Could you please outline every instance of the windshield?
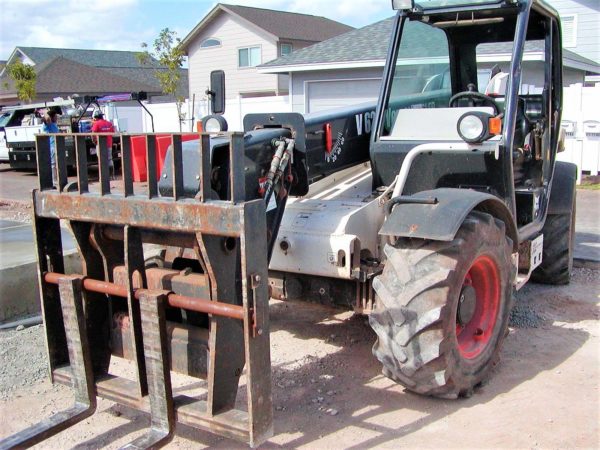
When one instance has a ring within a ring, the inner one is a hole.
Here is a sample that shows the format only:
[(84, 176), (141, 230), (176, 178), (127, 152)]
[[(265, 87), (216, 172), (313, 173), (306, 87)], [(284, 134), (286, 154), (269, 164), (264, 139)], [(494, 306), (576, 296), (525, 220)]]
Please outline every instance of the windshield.
[(0, 115), (0, 127), (2, 128), (6, 127), (9, 122), (11, 117), (12, 117), (12, 112), (5, 112)]
[(441, 8), (462, 6), (469, 5), (473, 5), (494, 4), (499, 3), (503, 0), (416, 0), (415, 4), (416, 3), (424, 9), (434, 9)]
[(421, 22), (405, 20), (398, 56), (395, 63), (390, 92), (385, 111), (385, 118), (382, 130), (382, 136), (389, 136), (399, 111), (405, 109), (447, 108), (451, 92), (448, 39), (444, 31)]

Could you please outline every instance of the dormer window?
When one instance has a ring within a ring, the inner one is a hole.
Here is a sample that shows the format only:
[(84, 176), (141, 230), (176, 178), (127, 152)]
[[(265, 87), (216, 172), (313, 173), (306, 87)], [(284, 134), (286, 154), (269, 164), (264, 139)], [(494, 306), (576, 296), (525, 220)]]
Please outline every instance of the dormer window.
[(280, 56), (285, 56), (291, 54), (293, 50), (293, 48), (292, 44), (286, 43), (281, 43), (280, 46)]
[(200, 47), (203, 48), (208, 48), (221, 46), (221, 42), (219, 39), (213, 38), (207, 38), (201, 43)]

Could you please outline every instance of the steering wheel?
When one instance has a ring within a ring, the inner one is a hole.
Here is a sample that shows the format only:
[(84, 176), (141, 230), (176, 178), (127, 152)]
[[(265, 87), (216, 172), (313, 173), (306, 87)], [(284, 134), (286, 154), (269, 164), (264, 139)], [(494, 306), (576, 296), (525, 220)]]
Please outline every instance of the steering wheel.
[(499, 107), (493, 98), (489, 96), (476, 91), (463, 91), (452, 96), (449, 101), (449, 107), (455, 107), (458, 101), (459, 100), (464, 98), (471, 99), (470, 106), (475, 106), (474, 100), (478, 100), (490, 106), (494, 109), (494, 115), (497, 115), (501, 112)]

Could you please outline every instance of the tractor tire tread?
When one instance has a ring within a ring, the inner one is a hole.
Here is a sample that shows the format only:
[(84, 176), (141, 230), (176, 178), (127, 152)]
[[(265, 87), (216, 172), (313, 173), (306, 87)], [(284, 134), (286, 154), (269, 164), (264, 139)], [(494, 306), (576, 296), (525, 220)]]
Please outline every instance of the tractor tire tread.
[[(511, 241), (505, 236), (503, 223), (484, 213), (471, 212), (453, 241), (443, 242), (404, 239), (397, 242), (395, 246), (386, 245), (385, 252), (388, 257), (383, 273), (375, 279), (373, 284), (377, 297), (377, 307), (369, 317), (370, 324), (377, 335), (377, 340), (373, 347), (373, 353), (382, 364), (384, 374), (416, 393), (445, 398), (454, 398), (471, 395), (473, 386), (484, 379), (490, 364), (485, 365), (479, 373), (465, 375), (457, 372), (450, 361), (454, 336), (449, 331), (448, 317), (452, 316), (448, 299), (453, 291), (452, 287), (462, 275), (457, 272), (460, 268), (461, 249), (465, 246), (470, 235), (481, 233), (485, 235), (487, 242), (505, 244), (501, 257), (510, 266)], [(497, 348), (494, 353), (498, 352), (505, 334), (502, 329)], [(503, 323), (507, 323), (508, 312), (503, 312)]]

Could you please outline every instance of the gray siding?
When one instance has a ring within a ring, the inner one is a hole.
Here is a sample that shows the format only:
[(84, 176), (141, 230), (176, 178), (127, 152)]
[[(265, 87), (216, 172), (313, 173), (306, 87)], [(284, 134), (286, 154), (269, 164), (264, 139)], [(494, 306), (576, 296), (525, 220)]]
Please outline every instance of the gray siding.
[[(318, 71), (296, 72), (292, 73), (292, 96), (291, 103), (293, 112), (306, 113), (309, 100), (308, 96), (310, 92), (304, 92), (311, 83), (326, 81), (337, 81), (342, 84), (345, 80), (356, 80), (363, 79), (365, 80), (382, 79), (383, 66), (374, 68), (360, 69), (352, 69), (329, 71)], [(347, 95), (348, 100), (346, 104), (361, 103), (365, 101), (364, 92), (361, 92), (360, 98), (352, 98), (352, 92), (348, 92)], [(376, 99), (379, 93), (378, 84), (371, 84), (372, 99)]]
[[(277, 57), (277, 43), (265, 34), (260, 34), (227, 14), (220, 14), (210, 23), (204, 29), (189, 46), (188, 51), (189, 83), (189, 91), (190, 99), (194, 93), (197, 99), (203, 98), (205, 90), (209, 84), (209, 73), (214, 70), (224, 70), (226, 78), (226, 98), (236, 98), (242, 94), (255, 93), (276, 93), (278, 89), (278, 76), (269, 74), (258, 74), (255, 68), (238, 68), (238, 49), (251, 46), (261, 46), (261, 62), (266, 62)], [(220, 47), (200, 48), (200, 44), (209, 37), (217, 38), (222, 42)]]
[(561, 16), (575, 14), (577, 23), (576, 40), (576, 47), (564, 47), (594, 61), (600, 63), (600, 0), (549, 0), (549, 3), (558, 11)]

